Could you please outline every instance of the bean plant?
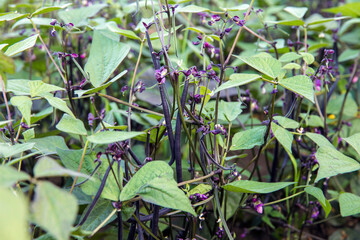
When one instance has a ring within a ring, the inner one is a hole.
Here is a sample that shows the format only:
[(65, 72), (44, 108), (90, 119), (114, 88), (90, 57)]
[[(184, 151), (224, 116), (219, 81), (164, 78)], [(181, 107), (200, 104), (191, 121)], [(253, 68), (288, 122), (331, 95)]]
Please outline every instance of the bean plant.
[(360, 206), (360, 121), (359, 117), (360, 91), (359, 71), (360, 45), (360, 3), (352, 0), (338, 1), (246, 0), (242, 1), (178, 0), (39, 1), (33, 0), (12, 1), (2, 0), (0, 4), (0, 81), (1, 85), (0, 140), (0, 240), (129, 239), (358, 239)]

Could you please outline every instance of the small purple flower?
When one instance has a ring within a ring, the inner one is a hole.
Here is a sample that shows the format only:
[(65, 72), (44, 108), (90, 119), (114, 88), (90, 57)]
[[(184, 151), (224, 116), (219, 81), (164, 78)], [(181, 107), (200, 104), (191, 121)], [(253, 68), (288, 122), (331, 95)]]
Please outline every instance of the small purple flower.
[(316, 77), (314, 82), (315, 84), (315, 89), (318, 91), (322, 90), (321, 89), (321, 79), (320, 79)]
[(97, 162), (101, 162), (100, 157), (101, 159), (102, 152), (98, 152), (96, 156), (97, 156), (97, 157), (94, 162), (97, 163)]
[(260, 9), (256, 10), (256, 14), (258, 14), (262, 12), (263, 12), (263, 10), (259, 8)]
[(57, 24), (57, 20), (56, 19), (52, 19), (52, 22), (51, 20), (50, 25), (55, 26)]
[(165, 83), (165, 77), (167, 74), (167, 70), (164, 66), (162, 67), (161, 68), (156, 70), (155, 73), (155, 77), (159, 84), (161, 84)]
[(239, 20), (241, 19), (237, 16), (234, 16), (232, 20), (239, 26), (241, 27), (244, 26), (245, 22), (245, 20)]
[(203, 99), (203, 95), (197, 94), (193, 95), (193, 93), (190, 93), (190, 102), (192, 99), (195, 103), (196, 104), (202, 103), (201, 102), (202, 97)]
[(216, 22), (220, 21), (221, 19), (222, 18), (218, 15), (212, 15), (212, 20)]
[(80, 88), (81, 88), (85, 85), (87, 81), (86, 78), (83, 78), (81, 82), (80, 83)]
[(55, 28), (54, 30), (53, 28), (50, 33), (52, 37), (54, 37), (56, 32)]
[(21, 127), (25, 129), (29, 129), (30, 128), (25, 122), (21, 122), (20, 125)]
[(69, 23), (65, 25), (70, 28), (74, 27), (74, 24), (73, 23)]
[(231, 32), (232, 28), (230, 27), (231, 28), (227, 28), (224, 30), (226, 34), (229, 34)]
[(74, 53), (73, 54), (72, 52), (71, 57), (76, 58), (80, 57), (79, 56), (78, 54)]
[(112, 202), (113, 207), (118, 210), (120, 210), (122, 206), (122, 204), (119, 200), (118, 202)]
[(145, 85), (143, 82), (144, 81), (139, 80), (135, 85), (135, 88), (133, 89), (134, 93), (137, 92), (141, 93), (146, 90)]
[(208, 21), (208, 25), (211, 26), (216, 22), (213, 21)]
[(193, 45), (195, 45), (195, 46), (200, 44), (200, 42), (198, 41), (192, 41)]
[(126, 85), (121, 88), (121, 93), (123, 93), (129, 89), (130, 88)]
[(94, 119), (95, 119), (93, 114), (91, 113), (89, 113), (88, 116), (88, 122), (89, 126), (91, 126), (92, 128), (93, 124)]

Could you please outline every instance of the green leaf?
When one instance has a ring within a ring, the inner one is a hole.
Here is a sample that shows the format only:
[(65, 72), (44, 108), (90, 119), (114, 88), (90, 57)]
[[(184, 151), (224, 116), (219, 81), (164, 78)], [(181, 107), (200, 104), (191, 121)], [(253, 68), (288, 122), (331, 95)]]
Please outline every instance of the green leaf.
[(29, 234), (28, 213), (28, 204), (22, 196), (18, 194), (14, 194), (10, 189), (0, 188), (0, 233), (1, 239), (12, 240), (29, 240), (30, 238)]
[(14, 168), (10, 166), (7, 166), (4, 165), (0, 166), (0, 186), (3, 187), (10, 187), (12, 186), (19, 181), (31, 180), (29, 179), (31, 178), (27, 173), (20, 171), (18, 171)]
[(35, 138), (35, 133), (34, 128), (31, 128), (23, 132), (22, 133), (22, 134), (24, 138), (25, 143), (26, 142), (31, 139)]
[(56, 126), (57, 129), (64, 132), (76, 134), (81, 135), (87, 135), (87, 132), (83, 122), (81, 120), (74, 118), (71, 116), (67, 114), (64, 114), (60, 121)]
[(341, 193), (339, 197), (340, 212), (342, 217), (345, 217), (358, 214), (360, 213), (360, 197), (354, 194), (350, 193)]
[(261, 76), (257, 74), (246, 74), (237, 73), (230, 75), (230, 80), (226, 82), (217, 88), (214, 92), (215, 93), (216, 93), (223, 90), (247, 84), (261, 78)]
[(308, 132), (304, 134), (308, 137), (320, 147), (324, 147), (335, 148), (329, 141), (329, 140), (322, 135), (320, 134)]
[(281, 116), (274, 116), (273, 119), (277, 121), (283, 128), (295, 129), (299, 127), (300, 126), (298, 122), (292, 119)]
[(358, 134), (355, 134), (349, 137), (345, 138), (342, 139), (344, 140), (355, 149), (358, 154), (360, 155), (360, 133), (356, 133)]
[(295, 19), (293, 20), (274, 21), (270, 21), (267, 23), (271, 23), (279, 25), (292, 26), (304, 26), (305, 24), (305, 22), (299, 19)]
[(327, 217), (330, 212), (332, 208), (330, 203), (329, 202), (325, 197), (321, 189), (313, 186), (309, 186), (305, 188), (304, 191), (309, 194), (316, 198), (320, 203), (325, 212), (325, 217)]
[(279, 142), (288, 152), (292, 153), (292, 148), (291, 148), (293, 140), (293, 135), (288, 131), (280, 126), (279, 126), (275, 124), (271, 124), (272, 132), (273, 130), (274, 135)]
[(281, 62), (270, 55), (264, 56), (266, 55), (254, 55), (256, 56), (247, 57), (243, 57), (239, 56), (238, 58), (250, 66), (262, 73), (274, 79), (279, 76), (279, 75), (281, 71)]
[(89, 75), (90, 81), (94, 87), (98, 87), (102, 84), (107, 81), (113, 72), (114, 72), (130, 51), (129, 47), (123, 43), (118, 42), (106, 37), (99, 32), (95, 30), (90, 51), (90, 55), (88, 61), (85, 66), (85, 70)]
[(68, 106), (67, 105), (65, 101), (59, 98), (54, 97), (50, 96), (45, 96), (45, 98), (49, 103), (49, 104), (55, 108), (60, 110), (66, 113), (67, 113), (74, 118), (76, 117), (74, 115)]
[(224, 189), (228, 191), (234, 192), (251, 193), (255, 193), (264, 194), (274, 192), (293, 184), (295, 183), (293, 182), (278, 182), (274, 183), (266, 182), (261, 182), (245, 180), (238, 180), (240, 181), (235, 181), (227, 184), (223, 186)]
[(302, 56), (294, 52), (288, 52), (290, 53), (286, 53), (282, 55), (279, 59), (281, 62), (290, 62), (298, 59), (302, 57)]
[(106, 83), (101, 85), (98, 87), (86, 90), (80, 90), (76, 91), (76, 95), (77, 93), (79, 97), (80, 97), (86, 94), (90, 94), (99, 92), (104, 89), (105, 89), (113, 83), (117, 81), (120, 78), (127, 73), (127, 70), (124, 70), (112, 79)]
[(0, 156), (7, 158), (21, 153), (25, 151), (27, 151), (33, 148), (35, 144), (33, 143), (25, 143), (21, 144), (19, 143), (12, 145), (11, 145), (7, 143), (0, 143)]
[(32, 102), (30, 98), (26, 96), (13, 96), (11, 99), (11, 104), (17, 107), (21, 113), (24, 118), (26, 122), (30, 127), (31, 123), (31, 112)]
[(4, 44), (0, 44), (0, 51), (9, 44), (6, 43)]
[(210, 11), (208, 8), (206, 8), (194, 5), (189, 5), (181, 8), (177, 8), (176, 11), (176, 12), (191, 13), (207, 12)]
[(37, 178), (47, 177), (64, 176), (74, 176), (83, 177), (87, 178), (88, 176), (84, 174), (78, 173), (78, 172), (67, 169), (61, 166), (53, 159), (49, 157), (45, 156), (45, 157), (40, 158), (37, 162), (34, 168), (34, 176)]
[(1, 15), (0, 18), (0, 22), (6, 21), (17, 20), (21, 18), (23, 18), (27, 16), (28, 15), (30, 14), (22, 14), (15, 12), (9, 12), (11, 13), (6, 13)]
[(145, 134), (144, 132), (134, 132), (112, 131), (105, 131), (96, 133), (95, 134), (88, 137), (88, 141), (93, 143), (100, 144), (108, 144), (116, 142), (122, 141), (133, 138), (140, 135)]
[(38, 37), (38, 34), (35, 35), (30, 37), (16, 43), (8, 47), (4, 54), (10, 57), (11, 56), (13, 56), (34, 46)]
[(16, 95), (30, 95), (30, 89), (29, 84), (30, 80), (22, 79), (15, 79), (13, 80), (8, 80), (7, 83), (6, 91), (14, 93)]
[(72, 229), (72, 225), (76, 219), (78, 207), (76, 198), (69, 193), (57, 187), (49, 182), (42, 182), (42, 181), (37, 184), (35, 197), (32, 206), (33, 219), (38, 225), (49, 233), (58, 240), (68, 240)]
[(295, 63), (289, 63), (285, 65), (281, 68), (288, 70), (292, 70), (293, 69), (297, 70), (301, 68), (301, 66), (299, 64)]
[(43, 7), (38, 9), (31, 14), (31, 17), (35, 17), (34, 16), (47, 13), (61, 9), (63, 9), (71, 5), (71, 3), (69, 3), (61, 6), (57, 6)]
[[(107, 158), (101, 158), (102, 163), (95, 174), (93, 176), (90, 181), (85, 182), (80, 186), (83, 192), (88, 195), (93, 196), (95, 195), (99, 188), (104, 175), (109, 165)], [(57, 153), (65, 167), (70, 170), (77, 171), (82, 157), (83, 150), (69, 150), (57, 149)], [(101, 195), (101, 198), (109, 199), (113, 201), (118, 201), (120, 194), (120, 190), (113, 175), (111, 171), (106, 181), (105, 186)], [(90, 154), (85, 156), (82, 167), (80, 171), (83, 175), (89, 176), (94, 170), (97, 164), (93, 161), (97, 158), (95, 151)], [(116, 177), (121, 185), (123, 170), (120, 168), (119, 175)], [(80, 177), (77, 182), (81, 182), (88, 179), (84, 177)], [(116, 169), (114, 165), (112, 169)]]
[(230, 150), (231, 150), (252, 149), (253, 147), (262, 145), (264, 142), (264, 137), (266, 129), (266, 126), (262, 126), (258, 127), (255, 127), (235, 134), (232, 139), (232, 144), (230, 148)]
[(140, 195), (143, 200), (163, 207), (184, 211), (189, 213), (197, 217), (197, 215), (192, 206), (188, 198), (183, 191), (178, 188), (175, 180), (164, 177), (158, 177), (143, 185), (137, 192), (137, 194)]
[(183, 191), (178, 188), (176, 183), (173, 178), (173, 170), (166, 162), (160, 161), (154, 161), (148, 163), (138, 170), (136, 173), (125, 186), (120, 195), (120, 200), (125, 201), (129, 200), (139, 194), (144, 200), (160, 206), (185, 211), (197, 216), (193, 209), (189, 200), (186, 196)]
[(108, 6), (107, 4), (96, 4), (86, 7), (70, 9), (57, 12), (59, 16), (64, 23), (73, 23), (75, 27), (80, 27), (84, 26), (88, 24), (88, 18), (95, 16), (99, 11)]
[(56, 91), (63, 91), (66, 89), (57, 86), (55, 85), (45, 83), (39, 80), (32, 80), (34, 81), (29, 81), (28, 84), (30, 89), (30, 93), (31, 97), (41, 96), (45, 93), (48, 93)]
[[(85, 222), (81, 227), (81, 230), (86, 231), (93, 232), (110, 214), (114, 209), (113, 205), (112, 205), (111, 201), (103, 199), (99, 199), (99, 200)], [(106, 223), (104, 226), (113, 221), (116, 219), (116, 215), (113, 215)], [(85, 209), (81, 218), (82, 219), (86, 213), (88, 209)]]
[(315, 60), (314, 56), (310, 53), (308, 53), (300, 52), (300, 53), (302, 56), (304, 60), (308, 65), (312, 64)]
[(353, 3), (349, 3), (336, 7), (324, 9), (321, 11), (337, 14), (341, 13), (343, 15), (347, 16), (356, 17), (360, 16), (360, 2), (351, 2)]
[(314, 182), (318, 182), (319, 180), (340, 174), (351, 172), (355, 171), (360, 169), (360, 164), (355, 160), (351, 158), (346, 156), (337, 150), (333, 147), (320, 147), (317, 151), (315, 155), (317, 160), (319, 164), (319, 168), (317, 176)]
[(115, 22), (112, 21), (107, 23), (107, 26), (110, 31), (117, 33), (128, 38), (137, 40), (141, 40), (141, 38), (136, 35), (133, 31), (124, 29), (120, 29)]
[(238, 116), (242, 111), (241, 106), (241, 102), (226, 102), (222, 100), (221, 100), (219, 104), (219, 110), (218, 117), (219, 119), (231, 122), (237, 118)]
[(307, 22), (308, 27), (309, 26), (313, 25), (320, 24), (333, 21), (336, 21), (348, 18), (349, 17), (335, 17), (333, 18), (325, 18), (317, 19), (313, 21)]
[(303, 18), (306, 13), (308, 9), (307, 7), (287, 7), (283, 9), (285, 10), (285, 11), (296, 17), (300, 19)]
[(14, 61), (11, 57), (6, 56), (3, 52), (0, 51), (0, 72), (12, 74), (14, 74), (16, 70), (16, 67)]
[(298, 75), (293, 77), (280, 79), (278, 82), (278, 84), (285, 88), (298, 94), (301, 95), (307, 99), (314, 103), (314, 95), (313, 84), (311, 80), (308, 76), (300, 75)]
[(339, 62), (345, 62), (347, 61), (356, 59), (359, 55), (360, 51), (359, 50), (347, 49), (341, 53), (339, 57)]
[(232, 11), (243, 11), (248, 9), (249, 8), (249, 4), (242, 4), (237, 6), (231, 7), (229, 7), (225, 8), (221, 7), (219, 8), (225, 12)]
[(324, 127), (324, 123), (319, 116), (315, 115), (307, 115), (304, 113), (299, 115), (306, 120), (305, 121), (306, 126), (315, 127)]
[[(332, 96), (328, 102), (327, 111), (328, 114), (334, 114), (336, 115), (340, 113), (341, 107), (343, 103), (345, 95), (343, 94), (339, 95)], [(357, 112), (358, 106), (351, 93), (349, 93), (344, 106), (343, 114), (346, 116), (353, 117), (357, 116)]]
[(161, 161), (154, 161), (148, 163), (138, 170), (134, 176), (124, 188), (121, 193), (120, 196), (120, 200), (123, 201), (129, 200), (137, 195), (137, 191), (143, 186), (151, 180), (157, 178), (161, 177), (170, 179), (173, 178), (173, 171), (171, 167), (165, 162)]
[(52, 154), (56, 153), (56, 149), (59, 148), (64, 149), (68, 149), (68, 148), (64, 140), (61, 136), (46, 136), (48, 137), (39, 138), (35, 138), (28, 141), (28, 143), (35, 143), (34, 148), (38, 149), (41, 153), (46, 154)]
[(187, 196), (189, 196), (193, 195), (197, 193), (202, 194), (204, 194), (212, 190), (212, 186), (207, 184), (200, 184), (198, 185), (192, 189), (187, 193)]

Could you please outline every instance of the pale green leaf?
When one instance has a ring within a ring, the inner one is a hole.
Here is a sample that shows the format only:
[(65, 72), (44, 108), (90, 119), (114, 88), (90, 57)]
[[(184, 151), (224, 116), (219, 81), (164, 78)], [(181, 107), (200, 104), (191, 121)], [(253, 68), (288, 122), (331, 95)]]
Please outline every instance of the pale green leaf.
[(290, 53), (286, 53), (282, 55), (279, 59), (281, 62), (290, 62), (298, 59), (302, 57), (302, 56), (294, 52), (288, 52)]
[(15, 194), (10, 190), (5, 188), (0, 188), (0, 238), (4, 240), (28, 240), (30, 239), (28, 219), (28, 205), (26, 201), (22, 196), (23, 195)]
[(80, 98), (82, 95), (95, 93), (99, 92), (104, 89), (105, 89), (111, 85), (111, 84), (115, 82), (120, 78), (127, 73), (127, 70), (124, 70), (112, 79), (104, 84), (103, 84), (98, 87), (86, 90), (80, 90), (76, 91), (76, 95), (77, 93)]
[(47, 13), (61, 9), (63, 9), (71, 5), (71, 3), (66, 4), (61, 6), (53, 6), (43, 7), (38, 9), (31, 14), (31, 17), (38, 15)]
[(309, 26), (313, 25), (320, 24), (333, 21), (337, 21), (348, 18), (349, 17), (335, 17), (333, 18), (325, 18), (317, 19), (313, 21), (307, 22), (308, 27)]
[(31, 123), (31, 112), (32, 102), (30, 98), (26, 96), (13, 96), (11, 99), (11, 104), (17, 107), (21, 113), (24, 118), (26, 122), (30, 127)]
[(275, 182), (277, 183), (251, 181), (247, 180), (238, 180), (240, 181), (235, 181), (227, 184), (223, 186), (224, 189), (228, 191), (234, 192), (251, 193), (255, 193), (264, 194), (274, 192), (284, 188), (293, 184), (295, 183), (293, 182)]
[(106, 4), (96, 4), (89, 6), (80, 8), (76, 8), (68, 10), (59, 11), (58, 14), (61, 20), (65, 23), (73, 23), (75, 27), (81, 27), (87, 25), (88, 21), (88, 18), (95, 16), (99, 11), (109, 5)]
[(341, 13), (343, 15), (347, 16), (356, 17), (360, 16), (360, 2), (356, 2), (350, 2), (346, 4), (331, 8), (324, 9), (321, 11), (337, 14)]
[(22, 79), (15, 79), (13, 80), (8, 80), (7, 83), (6, 91), (14, 93), (16, 95), (30, 95), (30, 88), (29, 84), (30, 80)]
[(360, 133), (356, 133), (358, 134), (355, 134), (349, 137), (345, 138), (342, 139), (344, 140), (355, 149), (358, 154), (360, 155)]
[(116, 142), (122, 141), (133, 138), (140, 135), (145, 134), (144, 132), (134, 132), (112, 131), (105, 131), (96, 133), (95, 134), (88, 137), (88, 141), (93, 143), (100, 144), (108, 144)]
[(64, 176), (69, 176), (88, 177), (87, 175), (73, 171), (69, 169), (67, 169), (61, 166), (53, 159), (49, 157), (45, 156), (45, 157), (40, 158), (37, 162), (34, 168), (34, 176), (37, 178), (47, 177)]
[(360, 164), (355, 160), (351, 158), (346, 156), (337, 150), (333, 147), (320, 147), (317, 151), (315, 155), (317, 160), (319, 164), (319, 168), (315, 183), (324, 178), (328, 178), (340, 174), (356, 171), (360, 169)]
[[(97, 193), (109, 164), (106, 158), (101, 158), (102, 163), (101, 164), (97, 171), (90, 180), (80, 185), (80, 187), (84, 193), (88, 195), (93, 196)], [(65, 167), (70, 170), (77, 171), (82, 157), (83, 150), (69, 150), (57, 149), (57, 153)], [(114, 201), (119, 201), (120, 191), (113, 174), (110, 172), (106, 181), (101, 197), (107, 199)], [(95, 151), (90, 154), (85, 156), (82, 167), (80, 171), (83, 175), (90, 175), (94, 170), (97, 164), (93, 161), (97, 158)], [(123, 172), (121, 166), (117, 179), (121, 185), (122, 180), (122, 176)], [(82, 177), (78, 177), (78, 183), (83, 181), (88, 178)], [(117, 169), (117, 167), (113, 166), (113, 169)], [(118, 172), (114, 170), (116, 174)]]
[(232, 139), (232, 144), (230, 148), (230, 150), (231, 150), (252, 149), (253, 147), (262, 145), (264, 142), (264, 137), (266, 129), (266, 126), (262, 126), (258, 127), (254, 127), (254, 128), (239, 132), (234, 135)]
[(293, 135), (288, 131), (284, 128), (275, 124), (271, 124), (271, 127), (275, 137), (279, 142), (288, 152), (292, 153), (292, 148), (291, 148), (293, 140)]
[(0, 22), (7, 21), (15, 20), (26, 17), (29, 14), (22, 14), (14, 12), (11, 12), (7, 13), (0, 15)]
[(219, 119), (231, 122), (236, 119), (241, 112), (242, 112), (241, 103), (242, 102), (226, 102), (222, 100), (221, 100), (219, 104), (218, 117)]
[(57, 91), (62, 91), (66, 89), (59, 87), (55, 85), (45, 83), (39, 80), (32, 80), (34, 81), (29, 81), (28, 84), (30, 89), (30, 93), (31, 97), (41, 96), (45, 93), (47, 93)]
[(21, 153), (25, 151), (27, 151), (33, 148), (35, 144), (33, 143), (22, 143), (24, 144), (17, 143), (13, 145), (6, 143), (0, 143), (0, 156), (7, 158)]
[(202, 194), (204, 194), (211, 191), (212, 190), (212, 186), (207, 184), (200, 184), (190, 190), (187, 194), (187, 196), (193, 195), (197, 193)]
[(136, 35), (133, 31), (124, 29), (120, 29), (117, 25), (116, 23), (111, 21), (107, 23), (107, 26), (110, 31), (117, 33), (128, 38), (137, 40), (141, 40), (141, 38)]
[(294, 129), (299, 127), (299, 123), (296, 121), (292, 119), (281, 116), (274, 116), (273, 119), (277, 121), (283, 128), (287, 128)]
[(320, 203), (325, 212), (325, 217), (327, 217), (331, 210), (331, 205), (327, 199), (325, 197), (322, 190), (319, 188), (312, 186), (308, 186), (303, 190), (307, 193), (311, 195), (317, 199)]
[(257, 74), (249, 74), (235, 73), (231, 75), (229, 81), (226, 82), (217, 88), (214, 92), (215, 93), (216, 93), (223, 90), (247, 84), (261, 78), (261, 76)]
[(94, 87), (98, 87), (102, 84), (107, 81), (113, 72), (114, 72), (130, 51), (129, 47), (123, 43), (118, 42), (106, 37), (99, 32), (95, 30), (90, 51), (90, 55), (88, 61), (85, 66), (85, 72), (89, 73), (90, 81)]
[(81, 120), (74, 118), (71, 116), (67, 114), (64, 114), (60, 121), (56, 126), (57, 129), (64, 132), (76, 134), (81, 135), (87, 135), (87, 132), (83, 122)]
[(51, 183), (46, 181), (44, 182), (40, 181), (42, 182), (38, 182), (35, 192), (36, 192), (32, 206), (33, 219), (35, 222), (37, 224), (58, 240), (68, 240), (70, 236), (72, 229), (72, 225), (76, 219), (78, 207), (76, 198), (69, 193), (59, 188)]
[(25, 142), (31, 139), (35, 138), (35, 133), (34, 128), (31, 128), (23, 132), (22, 133), (22, 134), (24, 138), (24, 140)]
[(312, 64), (315, 60), (314, 56), (310, 53), (308, 53), (300, 52), (300, 53), (302, 56), (304, 60), (308, 65)]
[(31, 177), (26, 173), (22, 171), (18, 171), (18, 170), (10, 166), (7, 166), (4, 165), (0, 166), (0, 186), (3, 187), (10, 187), (12, 186), (19, 181), (31, 180), (30, 179)]
[(136, 173), (125, 186), (120, 195), (120, 200), (123, 201), (129, 200), (139, 194), (144, 200), (160, 206), (185, 211), (197, 216), (193, 209), (188, 198), (183, 191), (178, 188), (176, 183), (173, 178), (173, 170), (166, 162), (160, 161), (154, 161), (148, 163), (138, 170)]
[(329, 141), (327, 138), (320, 134), (308, 132), (304, 134), (308, 137), (320, 147), (324, 147), (335, 148)]
[(65, 101), (59, 98), (54, 97), (50, 96), (45, 96), (45, 98), (49, 103), (49, 104), (55, 108), (60, 110), (64, 112), (69, 114), (71, 116), (75, 118), (74, 114), (72, 112), (68, 106), (67, 105)]
[(297, 70), (301, 68), (301, 66), (299, 64), (295, 63), (288, 63), (281, 68), (288, 70), (293, 70), (293, 69)]
[(256, 56), (247, 57), (243, 57), (239, 56), (238, 58), (250, 66), (262, 73), (274, 79), (279, 76), (281, 69), (281, 62), (278, 60), (274, 58), (269, 55), (268, 57), (264, 57), (264, 55), (258, 56), (260, 55), (254, 55)]
[(359, 56), (360, 52), (359, 50), (349, 49), (347, 49), (341, 53), (339, 57), (339, 62), (345, 62), (350, 60), (354, 60), (355, 59)]
[(270, 21), (267, 23), (279, 24), (277, 25), (293, 26), (301, 26), (305, 25), (305, 22), (299, 19), (295, 19), (293, 20), (274, 21)]
[(278, 84), (285, 88), (298, 94), (301, 95), (307, 99), (314, 103), (314, 95), (313, 84), (311, 80), (308, 76), (300, 75), (298, 75), (293, 77), (280, 79), (278, 82)]
[(181, 8), (177, 8), (176, 11), (176, 12), (191, 13), (207, 12), (210, 11), (208, 8), (206, 8), (194, 5), (189, 5)]
[(285, 10), (285, 11), (296, 17), (300, 19), (303, 18), (306, 13), (308, 9), (307, 7), (287, 7), (283, 9)]
[(345, 217), (355, 215), (360, 213), (360, 197), (354, 194), (350, 193), (341, 193), (339, 197), (340, 212), (342, 217)]
[(16, 43), (8, 47), (4, 54), (8, 56), (13, 56), (34, 46), (38, 37), (38, 34), (35, 35), (30, 37)]
[(59, 148), (64, 149), (68, 149), (68, 148), (64, 140), (61, 136), (46, 136), (48, 137), (39, 138), (35, 138), (28, 141), (28, 143), (35, 143), (34, 147), (44, 154), (52, 154), (56, 153), (56, 149)]
[(138, 196), (139, 194), (143, 200), (163, 207), (184, 211), (189, 213), (197, 217), (197, 215), (192, 206), (188, 198), (183, 191), (178, 188), (175, 180), (164, 177), (158, 177), (151, 180), (140, 188), (137, 192)]
[(0, 44), (0, 51), (9, 44), (6, 43), (4, 44)]

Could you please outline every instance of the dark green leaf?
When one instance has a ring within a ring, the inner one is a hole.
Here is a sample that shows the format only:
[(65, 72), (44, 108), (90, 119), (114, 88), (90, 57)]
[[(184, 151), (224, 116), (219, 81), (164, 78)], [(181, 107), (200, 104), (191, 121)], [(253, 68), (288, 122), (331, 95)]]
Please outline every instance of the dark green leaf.
[(293, 182), (278, 182), (274, 183), (266, 182), (261, 182), (245, 180), (238, 180), (240, 181), (235, 181), (230, 183), (223, 186), (224, 189), (232, 192), (253, 193), (265, 194), (268, 193), (274, 192), (291, 185), (295, 183)]
[(317, 151), (315, 156), (319, 164), (319, 168), (315, 183), (324, 178), (327, 178), (341, 174), (355, 171), (360, 169), (360, 164), (355, 160), (351, 158), (346, 156), (337, 150), (333, 147), (320, 147)]

